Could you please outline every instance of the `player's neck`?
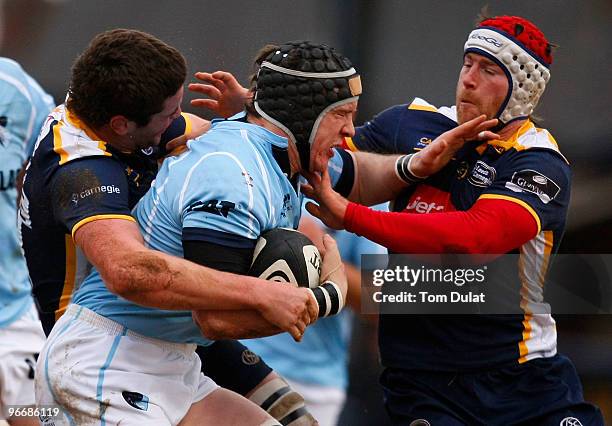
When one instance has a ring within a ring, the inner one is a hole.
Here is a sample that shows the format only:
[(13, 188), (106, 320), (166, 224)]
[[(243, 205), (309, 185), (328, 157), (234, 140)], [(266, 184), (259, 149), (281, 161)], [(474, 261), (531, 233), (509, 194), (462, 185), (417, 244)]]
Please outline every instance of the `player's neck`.
[(134, 147), (128, 136), (123, 136), (119, 135), (108, 126), (106, 125), (96, 129), (94, 129), (95, 133), (104, 141), (106, 142), (115, 149), (120, 152), (126, 153), (130, 153), (134, 151)]
[(516, 120), (511, 122), (505, 126), (497, 132), (499, 135), (501, 140), (507, 140), (511, 138), (520, 128), (528, 119), (522, 119), (520, 120)]

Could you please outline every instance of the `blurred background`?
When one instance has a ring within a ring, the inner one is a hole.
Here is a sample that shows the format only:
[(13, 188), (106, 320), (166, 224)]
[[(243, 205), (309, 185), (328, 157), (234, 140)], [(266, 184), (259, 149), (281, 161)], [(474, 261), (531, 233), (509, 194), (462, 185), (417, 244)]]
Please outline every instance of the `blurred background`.
[[(239, 1), (178, 0), (159, 2), (144, 0), (0, 0), (0, 54), (15, 59), (60, 102), (64, 99), (69, 79), (71, 64), (96, 33), (118, 27), (135, 28), (149, 32), (179, 49), (187, 59), (190, 72), (222, 69), (233, 72), (244, 83), (252, 70), (251, 63), (256, 51), (266, 43), (308, 39), (333, 45), (352, 60), (361, 75), (364, 88), (357, 122), (361, 123), (389, 106), (409, 102), (417, 95), (438, 106), (454, 104), (455, 87), (462, 58), (462, 47), (479, 11), (485, 4), (484, 0), (445, 1), (357, 0), (281, 0)], [(533, 20), (552, 42), (560, 46), (555, 53), (551, 80), (536, 112), (541, 119), (539, 124), (552, 132), (572, 166), (574, 177), (567, 233), (561, 251), (568, 253), (612, 253), (612, 102), (612, 48), (612, 1), (607, 0), (488, 1), (490, 14), (518, 14)], [(601, 406), (608, 421), (612, 423), (612, 316), (558, 316), (559, 350), (573, 359), (583, 380), (586, 397)], [(341, 418), (342, 425), (385, 424), (377, 378), (378, 368), (375, 328), (372, 320), (357, 315), (351, 357), (351, 381), (347, 406)], [(186, 94), (185, 110), (207, 116), (204, 111), (194, 111), (187, 102), (195, 96)]]

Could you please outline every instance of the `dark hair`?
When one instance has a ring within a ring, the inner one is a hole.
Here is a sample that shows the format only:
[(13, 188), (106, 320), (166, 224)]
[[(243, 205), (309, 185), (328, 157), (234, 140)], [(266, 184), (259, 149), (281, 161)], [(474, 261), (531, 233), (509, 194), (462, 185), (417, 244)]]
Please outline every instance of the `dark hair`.
[[(249, 91), (253, 94), (255, 90), (257, 82), (257, 72), (265, 59), (267, 57), (273, 52), (279, 49), (281, 46), (274, 44), (267, 44), (259, 50), (254, 59), (253, 65), (254, 69), (254, 73), (249, 77)], [(245, 104), (245, 108), (248, 114), (256, 117), (260, 117), (260, 114), (256, 110), (253, 104), (253, 97), (249, 98)]]
[(141, 126), (147, 125), (152, 115), (162, 111), (164, 101), (176, 93), (184, 83), (186, 76), (186, 61), (179, 51), (146, 32), (127, 29), (115, 29), (97, 35), (86, 49), (76, 60), (72, 68), (72, 73), (67, 104), (68, 109), (90, 126), (96, 128), (108, 123), (112, 116), (122, 115)]

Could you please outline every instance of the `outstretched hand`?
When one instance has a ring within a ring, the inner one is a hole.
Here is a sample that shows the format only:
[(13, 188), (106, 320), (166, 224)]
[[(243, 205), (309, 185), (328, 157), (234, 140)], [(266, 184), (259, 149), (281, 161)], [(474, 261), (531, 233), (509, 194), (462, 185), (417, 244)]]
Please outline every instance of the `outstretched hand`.
[(486, 115), (481, 115), (454, 128), (442, 134), (435, 139), (425, 148), (415, 155), (412, 159), (410, 167), (410, 171), (417, 176), (422, 177), (430, 176), (436, 173), (446, 166), (456, 153), (467, 141), (474, 140), (480, 140), (485, 141), (491, 139), (499, 139), (499, 135), (488, 130), (498, 124), (498, 119), (494, 119), (486, 120)]
[(212, 73), (200, 72), (195, 73), (195, 77), (204, 83), (192, 83), (188, 85), (189, 90), (209, 97), (208, 99), (202, 98), (191, 100), (191, 105), (198, 107), (202, 107), (210, 110), (219, 116), (226, 118), (231, 116), (243, 110), (245, 102), (250, 98), (251, 94), (245, 87), (243, 87), (231, 73), (223, 71), (217, 71)]
[(326, 168), (321, 174), (309, 172), (304, 174), (310, 184), (302, 185), (302, 192), (308, 197), (315, 200), (319, 205), (309, 202), (305, 205), (308, 212), (322, 221), (330, 228), (339, 230), (344, 228), (344, 217), (349, 201), (333, 190), (328, 170)]

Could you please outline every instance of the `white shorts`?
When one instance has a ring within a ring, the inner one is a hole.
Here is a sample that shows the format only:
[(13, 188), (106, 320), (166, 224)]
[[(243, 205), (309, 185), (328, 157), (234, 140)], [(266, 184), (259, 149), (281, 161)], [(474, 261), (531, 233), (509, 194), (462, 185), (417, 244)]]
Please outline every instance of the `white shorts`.
[(201, 363), (193, 344), (178, 344), (150, 338), (132, 332), (119, 324), (78, 305), (70, 305), (65, 313), (55, 325), (37, 362), (36, 401), (39, 406), (60, 406), (63, 410), (59, 417), (51, 418), (41, 423), (57, 426), (67, 424), (76, 425), (177, 425), (192, 405), (218, 388), (214, 381), (201, 373)]
[(45, 337), (34, 303), (30, 308), (18, 319), (6, 327), (0, 329), (0, 419), (8, 419), (8, 406), (12, 405), (21, 406), (35, 405), (34, 392), (34, 370), (36, 363), (36, 358), (44, 345)]
[(333, 426), (337, 425), (339, 417), (346, 399), (346, 393), (343, 389), (334, 387), (311, 384), (291, 380), (284, 378), (293, 389), (304, 397), (306, 407), (313, 417), (318, 421), (321, 426)]

